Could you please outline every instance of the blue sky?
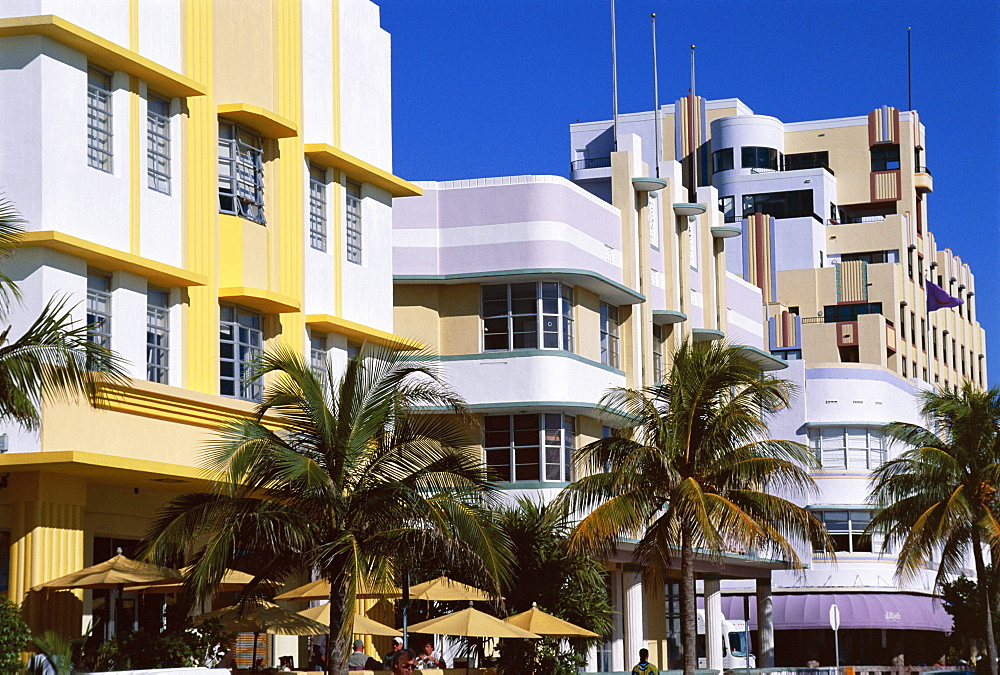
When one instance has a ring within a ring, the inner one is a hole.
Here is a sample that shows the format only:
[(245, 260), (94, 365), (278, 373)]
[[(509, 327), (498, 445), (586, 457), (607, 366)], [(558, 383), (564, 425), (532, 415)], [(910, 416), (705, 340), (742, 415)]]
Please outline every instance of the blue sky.
[[(689, 44), (698, 45), (697, 93), (710, 98), (739, 97), (756, 112), (791, 122), (865, 114), (881, 104), (907, 108), (906, 29), (912, 26), (913, 104), (928, 129), (926, 159), (934, 179), (934, 193), (928, 196), (929, 226), (942, 246), (949, 246), (971, 264), (977, 280), (977, 313), (988, 334), (991, 384), (1000, 382), (1000, 224), (1000, 5), (993, 0), (616, 0), (620, 112), (653, 109), (650, 12), (656, 12), (661, 104), (685, 94), (689, 84)], [(610, 0), (374, 0), (381, 8), (382, 25), (393, 37), (394, 172), (410, 180), (441, 180), (523, 174), (568, 174), (570, 122), (611, 118)]]

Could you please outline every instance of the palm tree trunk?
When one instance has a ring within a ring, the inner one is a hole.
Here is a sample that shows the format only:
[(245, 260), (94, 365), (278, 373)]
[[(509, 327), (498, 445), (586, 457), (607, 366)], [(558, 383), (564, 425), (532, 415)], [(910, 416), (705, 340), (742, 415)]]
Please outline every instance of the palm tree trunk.
[(684, 675), (694, 675), (697, 666), (696, 635), (696, 595), (695, 588), (694, 557), (690, 534), (685, 530), (682, 534), (681, 559), (681, 610), (682, 624), (681, 628), (683, 648), (683, 665)]
[(331, 588), (329, 600), (330, 612), (330, 631), (327, 642), (326, 659), (327, 673), (331, 675), (345, 675), (348, 671), (347, 666), (348, 648), (347, 641), (342, 628), (351, 617), (347, 617), (347, 605), (346, 588), (343, 578), (338, 576), (329, 578)]
[(978, 587), (985, 610), (985, 638), (987, 650), (987, 658), (990, 670), (990, 675), (998, 675), (997, 650), (992, 618), (992, 612), (993, 604), (986, 573), (979, 531), (974, 528), (972, 534), (973, 551), (978, 579)]

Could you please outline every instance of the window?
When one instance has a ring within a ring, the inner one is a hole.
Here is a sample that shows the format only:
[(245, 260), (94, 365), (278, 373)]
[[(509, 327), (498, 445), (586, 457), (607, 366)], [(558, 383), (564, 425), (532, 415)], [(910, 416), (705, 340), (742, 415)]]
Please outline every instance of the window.
[(834, 543), (836, 552), (863, 553), (873, 553), (872, 538), (864, 533), (871, 520), (871, 513), (863, 510), (830, 510), (812, 512), (826, 527)]
[(725, 196), (719, 198), (718, 202), (719, 206), (719, 210), (723, 215), (725, 222), (736, 222), (737, 220), (735, 213), (735, 196)]
[(855, 304), (834, 305), (824, 306), (824, 323), (832, 323), (850, 321), (856, 321), (858, 316), (869, 314), (880, 314), (882, 311), (882, 303), (857, 303)]
[(322, 380), (327, 372), (327, 354), (324, 336), (313, 333), (310, 333), (309, 337), (310, 349), (310, 367), (314, 374)]
[(790, 350), (776, 350), (771, 352), (771, 355), (784, 361), (801, 360), (802, 358), (801, 350), (795, 349)]
[(870, 148), (871, 162), (871, 171), (877, 171), (900, 170), (900, 149), (899, 145), (877, 145)]
[(251, 367), (260, 354), (263, 346), (262, 317), (258, 314), (235, 306), (221, 306), (220, 311), (220, 395), (256, 401), (261, 400), (263, 391), (260, 379), (250, 381), (246, 380)]
[(911, 281), (915, 280), (914, 279), (914, 275), (913, 254), (911, 250), (907, 255), (907, 262), (908, 276)]
[(937, 335), (938, 331), (937, 327), (932, 326), (931, 333), (931, 344), (933, 357), (936, 359), (938, 358), (938, 340)]
[(147, 102), (147, 171), (149, 188), (165, 194), (170, 194), (171, 169), (170, 164), (170, 132), (169, 101), (151, 96)]
[(492, 416), (484, 417), (484, 446), (487, 465), (500, 481), (508, 482), (527, 481), (542, 481), (565, 482), (572, 480), (571, 461), (575, 432), (575, 418), (558, 414), (547, 413)]
[(813, 213), (813, 190), (798, 190), (792, 191), (743, 195), (743, 217), (758, 213), (768, 214), (778, 218), (811, 217)]
[(663, 353), (663, 346), (664, 338), (662, 325), (653, 324), (653, 341), (652, 345), (653, 359), (653, 371), (654, 382), (658, 383), (663, 380), (665, 372)]
[(809, 429), (810, 444), (824, 469), (860, 469), (871, 470), (876, 468), (886, 460), (886, 451), (881, 433), (877, 428), (859, 427), (818, 427)]
[(169, 297), (167, 291), (150, 288), (147, 292), (147, 320), (146, 353), (147, 381), (166, 384), (167, 380), (169, 364)]
[(726, 148), (713, 152), (713, 173), (734, 169), (734, 159), (733, 148)]
[(111, 345), (111, 323), (112, 311), (110, 287), (110, 279), (105, 276), (88, 274), (87, 279), (87, 339), (102, 347), (110, 349)]
[(236, 215), (261, 224), (265, 224), (264, 202), (263, 147), (261, 136), (230, 123), (219, 122), (219, 189), (220, 211)]
[(309, 173), (309, 223), (310, 243), (311, 247), (320, 251), (326, 251), (327, 244), (326, 183), (324, 170), (310, 166)]
[(484, 285), (482, 289), (483, 351), (530, 349), (561, 349), (572, 352), (574, 347), (573, 300), (573, 289), (558, 282), (528, 282), (513, 284)]
[(829, 168), (829, 151), (819, 151), (817, 152), (812, 152), (788, 154), (784, 156), (785, 170), (791, 171), (795, 170), (819, 168)]
[(600, 323), (601, 363), (617, 368), (620, 366), (619, 349), (619, 310), (617, 306), (601, 303), (600, 308)]
[(841, 262), (858, 261), (862, 261), (871, 264), (876, 264), (889, 262), (889, 258), (888, 251), (873, 251), (869, 252), (865, 252), (845, 254), (841, 254)]
[(109, 173), (113, 171), (112, 160), (113, 155), (112, 138), (112, 108), (111, 75), (89, 68), (88, 73), (88, 102), (87, 106), (88, 118), (88, 165)]
[(921, 329), (920, 333), (921, 347), (922, 351), (927, 352), (927, 339), (926, 320), (921, 317), (920, 322)]
[(918, 282), (921, 288), (925, 287), (924, 286), (924, 261), (923, 256), (918, 256), (917, 263), (917, 268)]
[(860, 362), (860, 350), (858, 345), (849, 345), (845, 346), (838, 346), (840, 361), (846, 363), (856, 363)]
[(757, 168), (770, 169), (776, 171), (778, 170), (778, 151), (772, 148), (762, 147), (747, 146), (741, 148), (741, 164), (742, 168)]
[(915, 348), (917, 344), (916, 333), (916, 316), (915, 312), (911, 312), (910, 319), (910, 336), (911, 338), (910, 342)]
[(349, 181), (346, 186), (346, 232), (347, 238), (346, 249), (347, 261), (362, 265), (362, 209), (361, 185)]

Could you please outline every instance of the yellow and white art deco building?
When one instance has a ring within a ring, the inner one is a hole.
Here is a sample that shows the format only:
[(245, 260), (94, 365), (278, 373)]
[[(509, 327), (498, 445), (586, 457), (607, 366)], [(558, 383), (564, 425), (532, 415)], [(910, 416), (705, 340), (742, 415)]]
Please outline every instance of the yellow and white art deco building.
[[(191, 491), (202, 479), (198, 455), (221, 420), (250, 410), (261, 386), (241, 384), (241, 374), (254, 356), (270, 345), (286, 344), (316, 359), (329, 356), (335, 367), (365, 340), (405, 349), (413, 344), (392, 334), (391, 215), (393, 198), (420, 194), (419, 188), (391, 174), (390, 37), (379, 25), (379, 8), (368, 0), (165, 0), (157, 1), (16, 0), (0, 5), (0, 189), (25, 217), (29, 234), (3, 269), (19, 283), (24, 299), (12, 316), (12, 334), (19, 334), (52, 296), (69, 296), (80, 321), (92, 324), (93, 337), (128, 359), (132, 385), (105, 408), (46, 402), (38, 434), (3, 424), (0, 434), (0, 582), (12, 600), (25, 603), (32, 627), (75, 631), (107, 601), (100, 592), (37, 595), (32, 586), (135, 547), (160, 504), (179, 491)], [(120, 621), (144, 611), (126, 601)]]

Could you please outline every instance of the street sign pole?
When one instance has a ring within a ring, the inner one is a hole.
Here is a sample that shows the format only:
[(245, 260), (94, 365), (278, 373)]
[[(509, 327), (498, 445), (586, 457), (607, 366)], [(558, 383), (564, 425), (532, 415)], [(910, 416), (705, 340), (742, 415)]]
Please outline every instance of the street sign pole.
[(830, 626), (834, 632), (835, 652), (835, 666), (839, 671), (839, 638), (840, 614), (838, 606), (835, 604), (831, 604), (829, 614)]

